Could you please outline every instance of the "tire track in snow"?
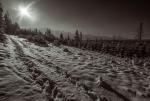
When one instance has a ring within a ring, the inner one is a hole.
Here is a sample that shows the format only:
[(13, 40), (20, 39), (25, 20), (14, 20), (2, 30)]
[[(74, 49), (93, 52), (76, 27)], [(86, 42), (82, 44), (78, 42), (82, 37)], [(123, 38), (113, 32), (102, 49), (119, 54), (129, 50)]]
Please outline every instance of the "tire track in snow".
[[(29, 77), (34, 81), (32, 82), (35, 86), (37, 83), (40, 88), (40, 92), (42, 93), (42, 89), (46, 88), (45, 89), (45, 92), (44, 92), (46, 96), (46, 100), (50, 100), (50, 101), (54, 99), (51, 98), (52, 92), (51, 92), (53, 88), (54, 90), (55, 84), (52, 80), (51, 80), (47, 78), (45, 74), (40, 71), (41, 70), (36, 69), (36, 64), (35, 64), (30, 60), (31, 58), (29, 60), (29, 57), (25, 55), (23, 50), (22, 47), (21, 48), (19, 41), (18, 43), (16, 39), (15, 41), (12, 37), (11, 40), (15, 46), (16, 47), (15, 51), (17, 55), (17, 58), (21, 60), (19, 61), (22, 61), (25, 66), (26, 64), (27, 68), (28, 73), (29, 71), (28, 77)], [(44, 86), (44, 85), (46, 82), (47, 84)], [(57, 90), (56, 87), (55, 89)]]
[[(0, 101), (20, 101), (31, 100), (32, 97), (33, 101), (34, 101), (34, 97), (32, 96), (33, 95), (35, 96), (41, 96), (36, 92), (31, 90), (35, 90), (29, 87), (31, 87), (28, 82), (27, 83), (20, 74), (18, 74), (19, 72), (14, 69), (16, 67), (13, 67), (15, 63), (14, 62), (13, 60), (15, 60), (15, 56), (11, 56), (15, 54), (12, 54), (13, 49), (11, 50), (10, 51), (10, 47), (6, 46), (10, 43), (8, 42), (3, 48), (0, 44), (0, 58), (1, 56), (2, 60), (0, 60)], [(29, 95), (31, 92), (33, 94), (31, 95)], [(11, 49), (13, 47), (12, 45)], [(1, 55), (2, 53), (3, 55), (3, 56)], [(8, 41), (10, 41), (9, 39)], [(17, 62), (19, 62), (18, 60)]]
[[(40, 52), (41, 51), (43, 50), (39, 50), (39, 52), (38, 52), (34, 51), (37, 49), (35, 48), (36, 49), (31, 49), (31, 51), (24, 41), (20, 41), (20, 43), (17, 39), (17, 42), (19, 45), (18, 49), (20, 50), (17, 51), (21, 50), (19, 49), (20, 46), (22, 50), (22, 52), (20, 51), (20, 54), (24, 53), (24, 54), (19, 56), (20, 59), (25, 63), (26, 61), (30, 62), (25, 65), (28, 65), (29, 63), (34, 64), (35, 64), (34, 68), (37, 68), (39, 70), (45, 75), (49, 78), (53, 80), (58, 86), (62, 85), (60, 81), (63, 81), (58, 79), (60, 79), (61, 75), (64, 78), (61, 78), (62, 79), (66, 80), (67, 84), (63, 83), (63, 84), (71, 87), (75, 87), (77, 89), (81, 87), (81, 89), (83, 86), (83, 90), (81, 90), (86, 92), (82, 94), (84, 94), (90, 96), (94, 96), (91, 94), (93, 94), (92, 92), (88, 92), (88, 90), (86, 90), (86, 85), (84, 85), (80, 86), (80, 84), (79, 85), (78, 87), (78, 83), (80, 83), (80, 82), (81, 81), (77, 79), (80, 79), (80, 77), (75, 78), (73, 74), (72, 76), (72, 73), (68, 72), (69, 70), (63, 68), (62, 65), (67, 66), (65, 65), (60, 63), (60, 64), (58, 63), (63, 61), (63, 60), (59, 58), (51, 56), (51, 54), (47, 54), (50, 56), (45, 57), (43, 53), (44, 52)], [(27, 50), (31, 52), (30, 54), (27, 54), (23, 51)], [(91, 65), (89, 64), (90, 69), (89, 67), (88, 69), (90, 70), (94, 70), (90, 67)], [(33, 56), (29, 56), (34, 53), (35, 57)], [(46, 70), (50, 72), (51, 73), (47, 73), (45, 72)], [(92, 91), (93, 88), (88, 89)], [(93, 101), (95, 101), (95, 99), (90, 99)], [(54, 61), (50, 58), (53, 57)], [(69, 66), (73, 67), (75, 66), (71, 65)], [(77, 71), (80, 71), (80, 67), (79, 70)], [(62, 91), (62, 89), (60, 86), (59, 89), (60, 87)], [(107, 91), (106, 91), (107, 93), (109, 92)], [(53, 62), (48, 62), (51, 61)], [(100, 92), (95, 92), (98, 93)], [(14, 38), (13, 40), (15, 40)], [(78, 60), (77, 58), (76, 60)], [(86, 62), (85, 60), (84, 62)], [(76, 78), (77, 80), (75, 80)], [(114, 99), (113, 101), (115, 101)], [(22, 56), (24, 57), (21, 57)], [(70, 85), (67, 85), (68, 84)], [(105, 91), (104, 92), (105, 94)]]
[[(92, 100), (93, 101), (97, 100), (101, 97), (97, 97), (99, 96), (93, 93), (95, 92), (91, 93), (87, 91), (92, 90), (92, 89), (88, 88), (90, 89), (85, 89), (87, 88), (85, 84), (81, 84), (81, 82), (79, 86), (79, 82), (80, 82), (78, 77), (75, 77), (70, 74), (69, 75), (67, 70), (63, 70), (61, 67), (54, 65), (54, 63), (48, 61), (48, 59), (44, 58), (42, 58), (44, 57), (39, 55), (40, 54), (36, 54), (34, 55), (38, 55), (39, 58), (40, 56), (41, 59), (45, 59), (43, 61), (45, 62), (44, 65), (51, 64), (47, 66), (50, 66), (48, 67), (54, 68), (57, 73), (63, 76), (67, 79), (68, 82), (69, 80), (69, 84), (70, 83), (77, 87), (77, 89), (81, 89), (84, 90), (84, 93), (89, 96)], [(42, 65), (44, 63), (40, 61), (39, 61)], [(60, 83), (59, 85), (61, 85)]]
[[(71, 101), (72, 98), (72, 100), (74, 99), (75, 101), (75, 98), (71, 97), (73, 98), (69, 97), (71, 98), (65, 98), (65, 94), (63, 94), (60, 90), (58, 93), (56, 83), (61, 81), (62, 78), (59, 78), (59, 76), (61, 76), (55, 73), (54, 72), (53, 75), (55, 74), (55, 77), (58, 77), (59, 79), (58, 81), (56, 80), (52, 80), (45, 75), (40, 69), (39, 67), (38, 69), (36, 68), (40, 66), (35, 65), (37, 64), (37, 61), (36, 64), (34, 62), (36, 61), (33, 60), (29, 57), (25, 55), (23, 49), (21, 47), (19, 42), (16, 42), (16, 40), (12, 39), (12, 41), (14, 44), (16, 48), (16, 52), (19, 57), (17, 57), (21, 59), (21, 61), (24, 61), (24, 65), (27, 65), (28, 71), (29, 73), (30, 71), (30, 76), (34, 81), (35, 79), (35, 83), (39, 84), (41, 87), (43, 91), (45, 87), (46, 91), (45, 89), (46, 92), (44, 92), (49, 94), (47, 95), (49, 95), (48, 100), (53, 99), (53, 100), (57, 98), (58, 100), (59, 98), (57, 97), (61, 96), (59, 97), (63, 96), (64, 98), (62, 99), (68, 99), (68, 101)], [(59, 85), (59, 86), (62, 85), (63, 82), (62, 81)], [(66, 84), (69, 86), (73, 86), (74, 85)], [(55, 95), (51, 93), (53, 92), (51, 91), (55, 92)], [(43, 86), (46, 84), (44, 83), (48, 83), (46, 85), (48, 86)], [(47, 92), (47, 89), (49, 89), (49, 92)], [(74, 96), (76, 95), (72, 95), (70, 96)], [(49, 98), (50, 97), (51, 95), (51, 98)], [(40, 77), (41, 76), (43, 77)], [(50, 88), (51, 87), (53, 88)]]
[[(88, 86), (87, 85), (83, 83), (81, 85), (80, 81), (81, 81), (79, 77), (75, 77), (70, 74), (69, 75), (67, 70), (63, 70), (62, 67), (56, 66), (52, 66), (55, 67), (56, 67), (57, 72), (63, 75), (65, 75), (65, 76), (69, 81), (71, 83), (77, 87), (80, 88), (84, 89), (86, 95), (87, 93), (88, 97), (89, 95), (93, 101), (98, 100), (96, 99), (101, 98), (94, 92), (90, 92), (93, 91), (93, 88), (88, 88)], [(126, 97), (126, 100), (125, 97), (123, 97), (123, 94), (121, 97), (121, 93), (119, 96), (127, 101), (130, 101), (128, 100), (127, 99)], [(48, 61), (45, 57), (43, 61), (47, 61)], [(41, 57), (43, 59), (44, 56), (42, 55), (43, 56), (38, 56)], [(47, 63), (49, 62), (45, 62)]]
[[(85, 92), (85, 94), (86, 94), (91, 97), (92, 100), (95, 101), (97, 98), (98, 100), (98, 95), (95, 94), (97, 93), (92, 92), (92, 93), (88, 91), (92, 91), (92, 89), (91, 88), (87, 88), (89, 87), (84, 84), (79, 84), (81, 85), (78, 84), (80, 81), (78, 77), (75, 77), (70, 74), (68, 74), (68, 72), (64, 70), (61, 70), (63, 69), (57, 66), (52, 66), (55, 67), (56, 67), (56, 71), (61, 74), (64, 75), (65, 75), (65, 76), (69, 81), (71, 83), (79, 88), (83, 88)], [(44, 59), (43, 61), (47, 61), (49, 60)], [(40, 57), (44, 58), (41, 56), (40, 56)], [(49, 62), (45, 62), (47, 63)], [(38, 55), (39, 55), (39, 54), (38, 53)], [(61, 72), (60, 73), (60, 71), (61, 71)], [(118, 93), (117, 92), (117, 94), (118, 94)], [(121, 95), (121, 94), (120, 93), (120, 95)], [(124, 98), (125, 100), (125, 97)], [(126, 98), (126, 100), (127, 100), (127, 99)], [(128, 101), (129, 101), (129, 100), (128, 99)]]

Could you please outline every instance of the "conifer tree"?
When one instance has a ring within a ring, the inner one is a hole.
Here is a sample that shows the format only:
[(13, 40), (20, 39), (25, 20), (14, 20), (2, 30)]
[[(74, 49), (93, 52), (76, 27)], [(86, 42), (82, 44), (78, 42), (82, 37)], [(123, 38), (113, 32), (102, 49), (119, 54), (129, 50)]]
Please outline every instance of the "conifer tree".
[(82, 41), (83, 35), (82, 37), (82, 32), (80, 32), (80, 41)]
[(80, 31), (76, 30), (74, 38), (75, 42), (75, 45), (77, 48), (80, 42), (80, 39), (79, 32)]
[(69, 42), (70, 38), (69, 33), (67, 39)]
[(0, 3), (0, 34), (3, 34), (4, 32), (4, 23), (3, 14), (3, 10), (1, 2)]
[(50, 29), (47, 29), (45, 33), (45, 34), (47, 41), (51, 42), (55, 40), (55, 37), (52, 33)]
[(77, 30), (76, 30), (74, 38), (74, 40), (78, 42), (80, 39), (79, 35), (79, 31)]
[(60, 40), (63, 41), (64, 39), (62, 32), (60, 35)]
[(64, 40), (65, 42), (64, 37), (62, 32), (60, 35), (60, 41), (63, 45), (64, 44)]
[(9, 16), (8, 12), (4, 15), (5, 23), (5, 33), (10, 34), (12, 33), (12, 28), (13, 30), (12, 26), (13, 28), (12, 22)]
[(51, 36), (51, 30), (49, 29), (47, 29), (45, 33), (46, 36), (49, 37)]
[(12, 30), (13, 35), (14, 34), (18, 34), (18, 33), (20, 29), (20, 25), (19, 27), (18, 23), (16, 23), (12, 24), (13, 28), (11, 28)]

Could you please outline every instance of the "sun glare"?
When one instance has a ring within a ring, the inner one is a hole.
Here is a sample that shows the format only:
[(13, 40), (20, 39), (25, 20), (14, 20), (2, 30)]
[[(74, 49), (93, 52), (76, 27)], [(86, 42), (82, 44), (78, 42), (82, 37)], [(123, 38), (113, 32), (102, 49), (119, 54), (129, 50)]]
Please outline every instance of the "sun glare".
[(27, 17), (31, 17), (29, 11), (27, 7), (21, 7), (20, 5), (19, 10), (19, 12), (20, 16), (25, 17), (26, 16)]
[(27, 18), (31, 21), (36, 21), (36, 17), (37, 17), (35, 13), (34, 11), (33, 13), (33, 5), (38, 1), (33, 1), (28, 4), (21, 4), (16, 8), (15, 9), (18, 13), (17, 17), (19, 17), (19, 22), (23, 21), (22, 20)]

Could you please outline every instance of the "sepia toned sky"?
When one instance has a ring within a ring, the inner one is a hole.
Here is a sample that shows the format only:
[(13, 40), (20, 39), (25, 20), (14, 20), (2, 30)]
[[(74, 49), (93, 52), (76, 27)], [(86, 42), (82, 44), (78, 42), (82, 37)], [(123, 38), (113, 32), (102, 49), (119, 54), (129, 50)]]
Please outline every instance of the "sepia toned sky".
[[(55, 30), (65, 31), (69, 32), (73, 32), (77, 29), (78, 29), (84, 32), (82, 33), (96, 35), (108, 36), (119, 35), (123, 37), (134, 37), (137, 32), (137, 26), (138, 28), (140, 22), (144, 22), (144, 36), (146, 37), (150, 37), (150, 7), (148, 1), (149, 0), (1, 0), (2, 3), (6, 11), (7, 10), (8, 10), (10, 14), (12, 19), (17, 22), (23, 27), (32, 28), (45, 28), (49, 27)], [(18, 22), (17, 11), (14, 9), (16, 8), (20, 5), (26, 5), (32, 2), (34, 1), (34, 3), (31, 8), (32, 17), (33, 15), (35, 19), (33, 22), (31, 19), (25, 18), (20, 22)]]

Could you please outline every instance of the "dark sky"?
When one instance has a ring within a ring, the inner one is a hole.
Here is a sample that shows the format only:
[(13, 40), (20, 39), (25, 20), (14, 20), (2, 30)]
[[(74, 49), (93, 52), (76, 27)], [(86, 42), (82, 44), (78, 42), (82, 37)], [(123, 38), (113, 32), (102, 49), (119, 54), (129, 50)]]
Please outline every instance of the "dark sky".
[(42, 28), (49, 27), (56, 30), (60, 30), (73, 32), (77, 29), (78, 29), (84, 32), (82, 33), (89, 34), (106, 36), (119, 35), (125, 37), (133, 37), (137, 33), (137, 29), (139, 22), (143, 21), (144, 25), (144, 33), (145, 37), (146, 37), (150, 36), (150, 7), (148, 1), (150, 0), (1, 0), (6, 10), (7, 9), (10, 13), (10, 14), (14, 21), (18, 21), (18, 19), (16, 16), (17, 12), (12, 9), (23, 3), (29, 3), (32, 1), (38, 1), (33, 5), (32, 9), (33, 15), (38, 19), (35, 21), (30, 21), (30, 19), (24, 18), (24, 20), (19, 24), (23, 27), (32, 27)]

